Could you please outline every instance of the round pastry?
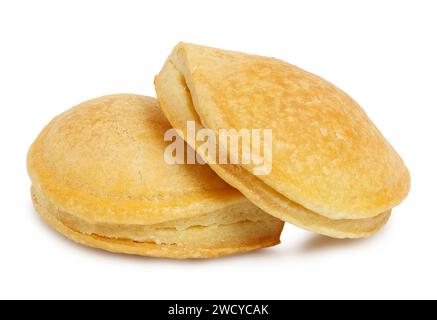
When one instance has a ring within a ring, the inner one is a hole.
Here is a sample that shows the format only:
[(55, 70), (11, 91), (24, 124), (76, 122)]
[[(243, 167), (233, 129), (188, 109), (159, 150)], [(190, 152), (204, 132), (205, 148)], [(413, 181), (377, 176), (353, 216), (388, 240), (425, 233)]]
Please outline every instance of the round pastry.
[[(203, 155), (204, 159), (219, 176), (243, 193), (251, 201), (266, 212), (278, 218), (314, 232), (337, 238), (356, 238), (370, 236), (381, 228), (389, 218), (392, 208), (398, 205), (407, 196), (410, 186), (409, 172), (400, 157), (356, 102), (344, 92), (325, 80), (287, 63), (275, 59), (205, 47), (181, 42), (173, 51), (155, 81), (159, 105), (172, 125), (186, 135), (187, 121), (194, 121), (197, 129), (209, 128), (218, 137), (221, 130), (271, 129), (273, 134), (271, 152), (270, 171), (265, 174), (254, 175), (256, 167), (253, 163), (223, 164), (208, 155)], [(230, 150), (230, 157), (238, 159), (245, 151), (241, 147)], [(198, 151), (197, 142), (188, 142)]]
[(32, 197), (35, 208), (48, 224), (67, 237), (81, 244), (113, 252), (171, 258), (209, 258), (249, 251), (278, 244), (283, 226), (283, 222), (263, 212), (252, 204), (237, 191), (221, 180), (207, 165), (169, 165), (164, 160), (164, 152), (169, 143), (164, 141), (164, 134), (171, 126), (157, 107), (155, 99), (142, 96), (122, 94), (103, 97), (80, 104), (52, 120), (39, 136), (31, 147), (28, 156), (28, 172), (32, 182)]

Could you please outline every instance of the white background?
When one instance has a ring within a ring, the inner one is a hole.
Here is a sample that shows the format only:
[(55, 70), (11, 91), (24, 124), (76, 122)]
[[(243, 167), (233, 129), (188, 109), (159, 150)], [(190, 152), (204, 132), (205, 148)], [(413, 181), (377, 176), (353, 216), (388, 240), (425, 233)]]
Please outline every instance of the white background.
[[(226, 298), (230, 299), (353, 298), (437, 298), (437, 215), (435, 203), (437, 196), (437, 143), (437, 8), (436, 1), (231, 1), (26, 1), (2, 1), (0, 5), (0, 83), (1, 147), (0, 298), (96, 298), (193, 299)], [(280, 58), (325, 77), (353, 96), (364, 108), (405, 160), (412, 174), (412, 190), (406, 201), (396, 210), (388, 226), (379, 234), (368, 240), (348, 241), (330, 240), (287, 225), (280, 246), (250, 254), (207, 261), (172, 261), (110, 254), (79, 246), (63, 238), (44, 225), (32, 209), (25, 163), (27, 150), (34, 138), (51, 118), (82, 101), (107, 94), (124, 92), (154, 95), (153, 80), (173, 46), (180, 40)]]

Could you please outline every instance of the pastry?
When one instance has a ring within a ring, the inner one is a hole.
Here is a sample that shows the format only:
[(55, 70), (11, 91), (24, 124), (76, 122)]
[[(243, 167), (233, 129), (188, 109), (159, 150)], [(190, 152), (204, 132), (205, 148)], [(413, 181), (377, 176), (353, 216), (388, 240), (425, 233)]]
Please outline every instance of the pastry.
[(28, 172), (32, 182), (32, 197), (35, 208), (48, 224), (67, 237), (81, 244), (114, 252), (166, 258), (209, 258), (245, 252), (278, 244), (283, 222), (263, 212), (251, 203), (239, 192), (224, 182), (206, 165), (171, 165), (166, 163), (163, 156), (168, 143), (164, 141), (164, 133), (171, 128), (161, 111), (157, 108), (155, 99), (136, 95), (121, 94), (103, 97), (80, 104), (53, 119), (41, 133), (31, 147), (28, 156)]
[[(370, 236), (380, 229), (389, 219), (392, 208), (400, 204), (410, 190), (410, 175), (401, 158), (372, 122), (360, 106), (348, 95), (324, 79), (280, 60), (211, 48), (181, 42), (175, 48), (155, 80), (158, 103), (173, 127), (178, 128), (186, 140), (187, 121), (195, 122), (197, 130), (209, 129), (217, 136), (222, 129), (272, 129), (272, 137), (270, 172), (266, 174), (255, 174), (256, 165), (252, 163), (223, 164), (203, 153), (203, 158), (220, 177), (244, 194), (247, 198), (264, 211), (278, 218), (308, 230), (335, 238), (357, 238)], [(239, 157), (232, 152), (243, 152), (241, 147), (236, 151), (232, 149), (230, 156)], [(199, 149), (199, 144), (190, 142), (193, 148)]]

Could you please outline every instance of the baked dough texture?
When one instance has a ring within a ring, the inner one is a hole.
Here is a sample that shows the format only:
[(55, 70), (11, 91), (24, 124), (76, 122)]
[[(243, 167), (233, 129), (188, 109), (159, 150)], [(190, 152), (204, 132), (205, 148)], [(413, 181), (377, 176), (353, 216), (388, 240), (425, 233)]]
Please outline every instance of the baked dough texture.
[(81, 244), (114, 252), (166, 258), (209, 258), (249, 251), (278, 244), (283, 226), (283, 222), (263, 212), (217, 176), (207, 165), (169, 165), (164, 162), (164, 151), (168, 144), (164, 139), (164, 134), (171, 126), (157, 106), (155, 99), (137, 95), (120, 94), (98, 98), (79, 105), (53, 119), (41, 133), (31, 147), (28, 156), (28, 172), (32, 181), (32, 197), (35, 208), (48, 224), (67, 237)]
[(407, 196), (410, 186), (409, 172), (400, 157), (358, 104), (352, 98), (329, 82), (297, 67), (276, 59), (217, 49), (180, 42), (175, 48), (155, 80), (155, 85), (159, 104), (172, 126), (185, 133), (188, 121), (195, 121), (198, 129), (207, 128), (213, 130), (217, 136), (220, 129), (272, 129), (273, 135), (271, 172), (267, 175), (253, 175), (254, 164), (220, 164), (204, 155), (205, 160), (218, 175), (241, 192), (256, 205), (272, 215), (308, 230), (336, 238), (357, 238), (370, 236), (380, 229), (388, 220), (393, 207), (397, 206)]

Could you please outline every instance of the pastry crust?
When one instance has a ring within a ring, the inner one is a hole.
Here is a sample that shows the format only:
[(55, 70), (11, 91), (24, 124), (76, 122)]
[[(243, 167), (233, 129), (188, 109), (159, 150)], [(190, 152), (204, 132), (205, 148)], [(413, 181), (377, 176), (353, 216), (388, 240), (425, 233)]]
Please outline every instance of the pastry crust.
[[(38, 197), (36, 192), (32, 189), (32, 198), (34, 206), (37, 211), (46, 223), (63, 235), (73, 241), (79, 244), (114, 253), (120, 253), (160, 258), (183, 259), (206, 259), (248, 252), (254, 250), (274, 246), (280, 243), (279, 239), (282, 228), (281, 224), (276, 221), (267, 227), (273, 227), (274, 230), (270, 230), (264, 239), (258, 236), (256, 237), (255, 241), (248, 241), (242, 238), (240, 244), (228, 245), (223, 245), (219, 242), (211, 246), (200, 246), (196, 239), (193, 239), (194, 246), (157, 243), (156, 241), (142, 242), (131, 240), (128, 238), (113, 238), (106, 236), (102, 236), (95, 233), (84, 233), (69, 226), (59, 219), (56, 210), (52, 210), (52, 206), (45, 206), (40, 203), (45, 201)], [(235, 236), (241, 235), (239, 227), (237, 226), (229, 232), (235, 232)], [(208, 236), (207, 232), (204, 232), (206, 237)]]
[(409, 173), (402, 160), (355, 101), (346, 94), (325, 80), (279, 60), (181, 43), (174, 50), (155, 81), (159, 105), (173, 126), (185, 132), (187, 121), (197, 121), (197, 128), (210, 128), (217, 134), (219, 129), (230, 129), (257, 128), (273, 130), (273, 157), (271, 174), (263, 176), (253, 176), (253, 165), (215, 165), (211, 159), (205, 159), (219, 176), (243, 193), (248, 199), (270, 214), (309, 230), (338, 238), (352, 238), (369, 236), (381, 228), (389, 218), (391, 209), (402, 201), (409, 191), (410, 183)]
[(164, 133), (171, 127), (158, 108), (154, 99), (135, 95), (112, 95), (89, 101), (71, 109), (54, 119), (42, 132), (31, 147), (28, 157), (28, 171), (32, 181), (32, 198), (36, 209), (51, 226), (74, 241), (90, 246), (114, 252), (173, 258), (207, 258), (248, 251), (277, 244), (283, 227), (283, 222), (266, 214), (252, 204), (237, 191), (222, 181), (208, 166), (194, 165), (167, 165), (163, 158), (165, 148)]

